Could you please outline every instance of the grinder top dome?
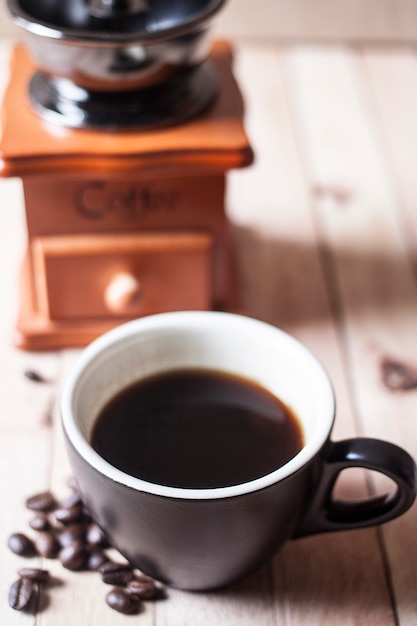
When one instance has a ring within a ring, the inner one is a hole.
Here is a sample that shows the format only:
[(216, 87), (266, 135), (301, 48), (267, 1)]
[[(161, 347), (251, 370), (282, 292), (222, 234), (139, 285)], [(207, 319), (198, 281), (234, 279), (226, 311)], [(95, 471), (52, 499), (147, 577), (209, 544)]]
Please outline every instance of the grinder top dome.
[(221, 8), (226, 0), (7, 0), (9, 10), (17, 25), (34, 34), (48, 38), (96, 42), (102, 40), (108, 43), (135, 40), (136, 42), (170, 38), (186, 34), (200, 24), (202, 25)]

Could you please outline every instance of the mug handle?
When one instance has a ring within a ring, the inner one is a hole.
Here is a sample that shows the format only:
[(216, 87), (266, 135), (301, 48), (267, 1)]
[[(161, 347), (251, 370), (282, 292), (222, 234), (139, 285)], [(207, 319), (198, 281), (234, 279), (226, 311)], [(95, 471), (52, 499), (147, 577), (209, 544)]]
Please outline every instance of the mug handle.
[[(355, 438), (336, 442), (329, 442), (324, 454), (323, 471), (315, 494), (292, 537), (295, 538), (325, 532), (362, 528), (381, 524), (399, 516), (410, 508), (416, 496), (417, 474), (416, 464), (411, 456), (403, 449), (391, 443), (369, 438)], [(391, 492), (357, 501), (342, 500), (333, 498), (333, 489), (341, 471), (353, 467), (360, 467), (380, 472), (393, 480), (397, 487)]]

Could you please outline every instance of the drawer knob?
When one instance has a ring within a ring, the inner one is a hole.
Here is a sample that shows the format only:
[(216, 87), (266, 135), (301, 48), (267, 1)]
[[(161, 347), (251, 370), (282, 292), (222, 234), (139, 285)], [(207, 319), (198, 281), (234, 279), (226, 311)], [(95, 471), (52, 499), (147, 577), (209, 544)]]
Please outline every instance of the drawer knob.
[(134, 312), (141, 298), (142, 292), (141, 285), (138, 279), (130, 273), (124, 272), (120, 272), (115, 275), (107, 286), (104, 293), (104, 298), (107, 308), (113, 313), (120, 314)]

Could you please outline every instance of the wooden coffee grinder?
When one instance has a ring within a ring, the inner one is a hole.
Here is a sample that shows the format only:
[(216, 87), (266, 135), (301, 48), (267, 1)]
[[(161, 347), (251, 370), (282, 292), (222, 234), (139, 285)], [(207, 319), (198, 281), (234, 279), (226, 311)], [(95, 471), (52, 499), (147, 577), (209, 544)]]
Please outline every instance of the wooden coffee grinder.
[(15, 342), (22, 349), (35, 350), (84, 345), (112, 327), (135, 317), (169, 310), (229, 308), (233, 284), (229, 226), (224, 207), (226, 171), (249, 165), (254, 157), (242, 124), (243, 102), (232, 72), (232, 55), (228, 42), (210, 42), (210, 25), (225, 0), (8, 0), (9, 10), (26, 39), (13, 50), (9, 83), (4, 97), (0, 146), (0, 176), (22, 178), (28, 231), (28, 244), (21, 272), (20, 306)]

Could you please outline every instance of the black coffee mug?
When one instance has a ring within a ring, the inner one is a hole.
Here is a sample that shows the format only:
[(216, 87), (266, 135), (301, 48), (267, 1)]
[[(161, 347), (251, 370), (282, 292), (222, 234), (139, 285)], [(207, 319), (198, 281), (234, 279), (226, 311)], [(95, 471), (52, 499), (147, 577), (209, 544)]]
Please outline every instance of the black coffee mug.
[[(214, 312), (175, 312), (146, 317), (120, 326), (99, 338), (84, 350), (63, 391), (61, 406), (63, 426), (71, 463), (82, 494), (95, 519), (106, 532), (112, 544), (139, 569), (171, 586), (189, 590), (201, 590), (219, 587), (237, 580), (270, 558), (286, 540), (315, 533), (360, 528), (386, 522), (404, 513), (413, 503), (416, 493), (416, 464), (406, 451), (390, 443), (369, 438), (357, 438), (336, 442), (330, 440), (335, 414), (334, 394), (327, 374), (309, 351), (291, 336), (272, 326), (243, 316)], [(291, 408), (302, 426), (305, 445), (292, 459), (268, 474), (242, 484), (212, 488), (182, 488), (153, 483), (128, 475), (110, 464), (92, 448), (91, 435), (95, 421), (103, 406), (121, 390), (138, 380), (163, 372), (185, 368), (206, 369), (227, 372), (256, 382)], [(340, 472), (350, 467), (363, 467), (386, 475), (396, 483), (392, 492), (356, 502), (337, 500), (332, 492)]]

